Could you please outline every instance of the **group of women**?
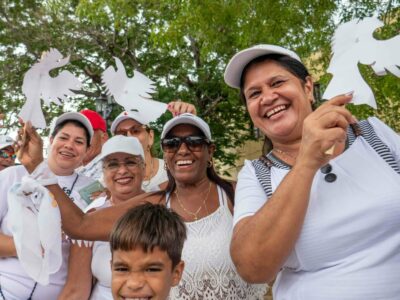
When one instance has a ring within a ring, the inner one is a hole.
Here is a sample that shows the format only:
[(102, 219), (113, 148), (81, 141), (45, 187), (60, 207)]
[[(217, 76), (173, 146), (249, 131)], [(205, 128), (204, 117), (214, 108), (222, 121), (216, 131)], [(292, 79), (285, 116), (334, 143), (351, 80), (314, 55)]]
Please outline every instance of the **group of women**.
[[(185, 262), (184, 274), (179, 285), (171, 290), (170, 299), (263, 299), (267, 282), (275, 281), (273, 289), (274, 299), (396, 299), (400, 293), (400, 230), (400, 136), (376, 118), (358, 122), (344, 106), (351, 101), (352, 93), (337, 96), (314, 110), (313, 81), (295, 52), (273, 45), (259, 45), (237, 53), (228, 64), (225, 73), (226, 84), (238, 89), (254, 125), (265, 134), (265, 153), (257, 160), (247, 161), (239, 175), (237, 186), (216, 175), (213, 162), (215, 147), (208, 124), (194, 114), (182, 113), (166, 123), (161, 134), (161, 144), (165, 161), (152, 158), (150, 150), (154, 135), (141, 121), (122, 113), (113, 123), (111, 130), (116, 135), (104, 144), (101, 155), (104, 179), (110, 195), (91, 204), (95, 211), (85, 213), (78, 207), (77, 184), (85, 180), (74, 175), (74, 170), (81, 162), (83, 153), (90, 142), (90, 128), (84, 119), (65, 122), (52, 136), (52, 148), (46, 165), (58, 177), (58, 183), (46, 186), (59, 205), (64, 232), (72, 239), (97, 241), (89, 248), (72, 246), (67, 281), (59, 297), (66, 299), (111, 299), (107, 240), (113, 225), (128, 209), (144, 201), (163, 203), (178, 213), (186, 223), (188, 234), (182, 257)], [(42, 160), (40, 138), (28, 123), (18, 148), (22, 166), (0, 172), (0, 211), (1, 229), (0, 296), (4, 299), (56, 299), (61, 290), (67, 271), (66, 263), (58, 277), (48, 286), (40, 286), (13, 268), (18, 262), (12, 240), (7, 234), (6, 201), (7, 188), (25, 174), (33, 172)], [(162, 166), (167, 176), (166, 184), (151, 182)], [(92, 276), (96, 278), (97, 284), (92, 289)], [(144, 193), (145, 186), (152, 186), (149, 193)], [(150, 139), (146, 144), (140, 134)]]

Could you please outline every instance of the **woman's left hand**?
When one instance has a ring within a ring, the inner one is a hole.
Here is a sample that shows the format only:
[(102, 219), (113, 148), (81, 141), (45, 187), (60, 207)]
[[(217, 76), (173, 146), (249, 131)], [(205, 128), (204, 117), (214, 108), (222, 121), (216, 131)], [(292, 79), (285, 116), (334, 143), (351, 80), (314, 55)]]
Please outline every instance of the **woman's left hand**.
[(174, 117), (181, 114), (186, 113), (190, 113), (196, 115), (197, 113), (196, 109), (194, 105), (186, 102), (182, 102), (181, 100), (174, 100), (168, 104), (168, 110), (172, 113)]
[(33, 172), (37, 166), (43, 161), (43, 143), (42, 139), (33, 127), (29, 120), (26, 124), (21, 120), (20, 122), (22, 127), (19, 129), (17, 142), (14, 147), (17, 154), (17, 158), (21, 163), (27, 169), (29, 173)]

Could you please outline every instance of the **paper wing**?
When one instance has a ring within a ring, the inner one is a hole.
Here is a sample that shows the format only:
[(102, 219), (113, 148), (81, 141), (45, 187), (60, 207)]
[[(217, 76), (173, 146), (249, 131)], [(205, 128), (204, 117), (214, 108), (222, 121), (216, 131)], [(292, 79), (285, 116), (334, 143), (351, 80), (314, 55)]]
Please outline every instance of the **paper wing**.
[(79, 90), (81, 87), (81, 83), (73, 74), (68, 71), (62, 71), (58, 76), (53, 78), (49, 76), (50, 77), (43, 77), (39, 84), (41, 93), (40, 96), (48, 106), (52, 101), (58, 105), (62, 105), (63, 102), (68, 100), (68, 97), (75, 94), (70, 90)]
[(102, 80), (106, 88), (108, 93), (112, 95), (117, 103), (124, 107), (125, 111), (136, 111), (143, 115), (148, 122), (152, 122), (159, 118), (167, 109), (167, 104), (157, 101), (151, 99), (151, 94), (155, 92), (154, 82), (143, 74), (137, 71), (134, 71), (134, 75), (131, 79), (127, 75), (124, 67), (121, 61), (115, 57), (117, 69), (116, 70), (110, 66), (102, 73)]

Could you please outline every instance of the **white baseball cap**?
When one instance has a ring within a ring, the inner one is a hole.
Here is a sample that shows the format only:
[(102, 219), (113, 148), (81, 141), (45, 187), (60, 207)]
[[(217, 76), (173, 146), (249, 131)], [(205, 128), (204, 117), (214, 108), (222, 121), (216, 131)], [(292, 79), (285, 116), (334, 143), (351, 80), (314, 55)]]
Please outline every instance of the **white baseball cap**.
[(183, 113), (171, 119), (164, 125), (163, 130), (161, 134), (161, 139), (165, 138), (165, 137), (172, 128), (178, 125), (183, 124), (187, 124), (192, 125), (198, 128), (202, 131), (206, 138), (210, 140), (211, 142), (211, 134), (209, 126), (204, 120), (197, 116), (189, 113)]
[(151, 122), (144, 115), (137, 111), (124, 111), (118, 115), (112, 123), (111, 126), (110, 130), (112, 134), (115, 134), (116, 129), (121, 122), (128, 119), (132, 119), (138, 122), (143, 125), (147, 125)]
[(82, 114), (77, 112), (68, 112), (63, 114), (56, 118), (55, 122), (53, 122), (51, 128), (50, 132), (53, 133), (53, 132), (56, 127), (56, 126), (65, 121), (70, 120), (74, 120), (80, 123), (88, 130), (90, 138), (90, 140), (92, 139), (94, 131), (92, 126), (88, 118)]
[(271, 54), (279, 54), (289, 56), (298, 61), (301, 62), (300, 58), (296, 53), (292, 51), (276, 45), (260, 44), (243, 50), (235, 54), (231, 59), (227, 65), (225, 71), (224, 76), (224, 80), (226, 84), (234, 88), (240, 88), (240, 82), (243, 70), (247, 65), (250, 62), (254, 59), (261, 56)]
[(0, 149), (7, 148), (5, 147), (12, 146), (14, 142), (14, 141), (11, 137), (4, 135), (0, 135)]
[(121, 135), (116, 135), (109, 139), (103, 144), (101, 152), (97, 159), (100, 160), (104, 159), (107, 156), (114, 153), (121, 153), (119, 152), (135, 155), (140, 155), (144, 161), (144, 151), (142, 145), (136, 137), (128, 137)]

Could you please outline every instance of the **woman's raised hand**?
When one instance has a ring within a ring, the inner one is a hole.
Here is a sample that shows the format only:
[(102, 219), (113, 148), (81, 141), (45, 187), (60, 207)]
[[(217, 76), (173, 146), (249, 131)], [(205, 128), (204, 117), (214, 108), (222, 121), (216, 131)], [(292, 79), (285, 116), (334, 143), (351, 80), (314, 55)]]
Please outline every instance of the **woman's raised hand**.
[[(337, 96), (326, 102), (313, 112), (304, 120), (301, 146), (299, 153), (298, 161), (312, 168), (318, 169), (325, 164), (331, 159), (342, 153), (345, 147), (345, 143), (347, 136), (347, 129), (349, 124), (357, 122), (350, 112), (345, 108), (345, 104), (349, 103), (352, 98), (352, 94), (346, 94)], [(329, 153), (331, 149), (333, 152)]]
[(21, 119), (20, 121), (21, 127), (18, 132), (18, 137), (15, 145), (14, 146), (18, 159), (25, 167), (30, 173), (33, 172), (37, 165), (39, 165), (43, 160), (43, 142), (40, 136), (32, 126), (31, 122), (24, 123)]
[(197, 113), (196, 109), (194, 105), (186, 102), (182, 102), (181, 100), (173, 100), (175, 101), (171, 101), (168, 105), (168, 110), (172, 113), (174, 117), (181, 114), (186, 113), (190, 113), (196, 115)]

